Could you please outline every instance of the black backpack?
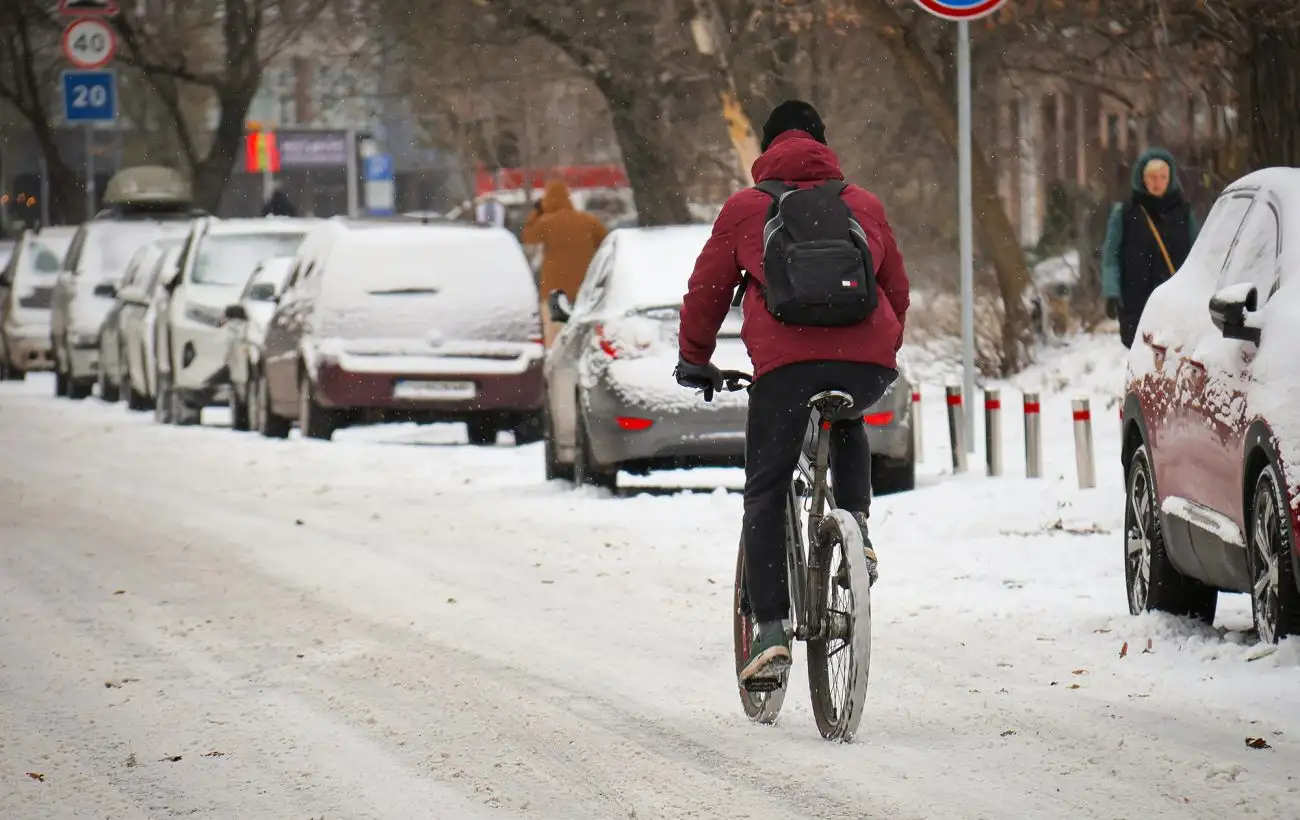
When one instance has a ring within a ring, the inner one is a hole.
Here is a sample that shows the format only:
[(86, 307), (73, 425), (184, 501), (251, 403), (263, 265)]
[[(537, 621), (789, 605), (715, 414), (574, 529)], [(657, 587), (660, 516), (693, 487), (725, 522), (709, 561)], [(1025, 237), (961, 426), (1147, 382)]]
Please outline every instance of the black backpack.
[[(853, 325), (868, 319), (878, 302), (874, 264), (864, 230), (840, 196), (847, 185), (837, 179), (803, 190), (771, 179), (754, 187), (772, 197), (763, 234), (763, 270), (766, 282), (761, 292), (769, 312), (783, 324), (828, 327)], [(734, 301), (738, 304), (744, 291), (743, 284)], [(744, 285), (753, 277), (746, 275)]]

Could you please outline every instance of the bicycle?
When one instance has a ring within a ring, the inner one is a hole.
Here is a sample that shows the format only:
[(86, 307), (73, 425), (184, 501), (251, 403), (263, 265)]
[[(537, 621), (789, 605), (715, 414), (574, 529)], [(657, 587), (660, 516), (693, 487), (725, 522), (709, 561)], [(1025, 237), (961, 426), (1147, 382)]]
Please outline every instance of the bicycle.
[[(871, 581), (860, 527), (850, 512), (835, 508), (832, 489), (828, 482), (831, 422), (842, 419), (854, 406), (853, 396), (841, 391), (826, 391), (811, 397), (809, 426), (787, 498), (786, 545), (793, 637), (807, 644), (809, 681), (814, 715), (821, 735), (828, 740), (850, 741), (858, 729), (865, 707), (871, 652)], [(736, 567), (733, 620), (736, 670), (738, 675), (747, 659), (755, 625), (745, 596), (744, 547), (742, 536)], [(738, 688), (745, 714), (754, 722), (771, 725), (778, 719), (788, 684), (788, 670), (777, 687)], [(753, 377), (740, 371), (722, 371), (724, 392), (748, 391)], [(806, 533), (799, 527), (801, 513), (807, 513)], [(705, 390), (705, 401), (711, 401), (712, 389)]]

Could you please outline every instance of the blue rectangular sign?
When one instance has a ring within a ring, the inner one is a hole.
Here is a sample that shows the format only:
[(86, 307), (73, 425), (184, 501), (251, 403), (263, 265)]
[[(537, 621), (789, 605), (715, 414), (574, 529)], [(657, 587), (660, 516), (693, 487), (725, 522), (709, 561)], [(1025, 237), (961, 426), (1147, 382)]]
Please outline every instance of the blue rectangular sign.
[(114, 72), (107, 70), (66, 70), (62, 74), (65, 122), (74, 123), (113, 122), (117, 117), (117, 92)]
[(363, 168), (363, 178), (367, 181), (385, 181), (394, 179), (394, 166), (393, 157), (388, 154), (376, 154), (365, 158)]

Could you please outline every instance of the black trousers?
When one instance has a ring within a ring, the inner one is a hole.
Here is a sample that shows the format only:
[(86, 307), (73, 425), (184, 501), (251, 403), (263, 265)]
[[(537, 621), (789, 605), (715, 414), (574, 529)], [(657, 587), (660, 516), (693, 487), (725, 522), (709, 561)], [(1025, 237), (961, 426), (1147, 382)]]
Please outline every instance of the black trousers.
[(789, 595), (785, 546), (786, 500), (812, 411), (807, 402), (813, 395), (826, 390), (841, 390), (854, 396), (854, 420), (832, 423), (830, 461), (837, 508), (867, 514), (871, 503), (870, 448), (862, 416), (868, 407), (878, 401), (897, 377), (896, 370), (867, 363), (820, 361), (790, 364), (765, 374), (755, 382), (750, 392), (746, 433), (746, 472), (743, 531), (747, 591), (751, 612), (757, 622), (783, 619), (789, 616)]

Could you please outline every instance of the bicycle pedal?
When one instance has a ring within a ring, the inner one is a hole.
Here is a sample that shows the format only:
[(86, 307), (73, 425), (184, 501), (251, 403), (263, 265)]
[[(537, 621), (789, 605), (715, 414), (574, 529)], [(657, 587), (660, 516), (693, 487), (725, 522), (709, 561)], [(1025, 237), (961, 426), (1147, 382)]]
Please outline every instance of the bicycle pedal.
[(780, 679), (763, 678), (756, 678), (747, 682), (742, 686), (747, 692), (754, 693), (768, 693), (781, 689), (782, 685)]

